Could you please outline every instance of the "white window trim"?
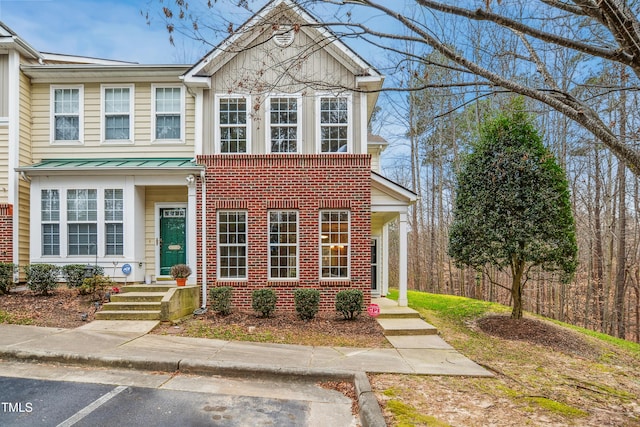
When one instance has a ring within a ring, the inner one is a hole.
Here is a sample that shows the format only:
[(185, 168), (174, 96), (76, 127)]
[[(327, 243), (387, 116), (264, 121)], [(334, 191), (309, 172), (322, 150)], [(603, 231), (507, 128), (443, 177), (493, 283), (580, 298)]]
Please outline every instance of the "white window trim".
[[(50, 144), (55, 145), (84, 145), (84, 85), (50, 85)], [(79, 94), (79, 110), (78, 114), (79, 118), (79, 140), (55, 140), (55, 90), (60, 89), (77, 89)]]
[[(233, 94), (215, 94), (214, 115), (214, 154), (226, 154), (230, 155), (235, 154), (251, 154), (252, 150), (251, 127), (252, 129), (251, 102), (251, 98), (249, 95)], [(220, 99), (241, 99), (243, 98), (246, 100), (246, 107), (247, 121), (246, 125), (247, 147), (246, 153), (221, 153), (221, 144), (220, 119), (219, 115), (220, 109)]]
[[(67, 203), (68, 190), (97, 190), (97, 217), (96, 221), (86, 221), (86, 223), (97, 223), (97, 258), (102, 261), (119, 260), (125, 258), (126, 248), (126, 241), (121, 255), (106, 255), (106, 238), (105, 201), (104, 194), (107, 189), (123, 189), (123, 231), (126, 239), (126, 227), (127, 223), (126, 208), (126, 191), (124, 187), (116, 185), (102, 185), (86, 184), (88, 185), (66, 186), (43, 186), (36, 189), (37, 193), (37, 227), (41, 227), (42, 221), (42, 212), (40, 207), (42, 201), (41, 190), (58, 190), (60, 206), (59, 215), (59, 220), (55, 223), (59, 224), (59, 255), (43, 255), (41, 232), (34, 236), (38, 241), (33, 242), (37, 248), (37, 258), (44, 261), (49, 260), (59, 260), (96, 259), (96, 254), (86, 255), (69, 255), (68, 238), (68, 228), (69, 222), (68, 218)], [(73, 223), (83, 223), (83, 222), (74, 221)]]
[[(316, 154), (348, 154), (354, 152), (353, 145), (353, 98), (351, 93), (338, 94), (327, 92), (325, 93), (317, 93), (315, 101), (315, 114), (316, 118), (315, 122), (316, 148)], [(321, 133), (321, 98), (339, 98), (343, 97), (347, 98), (347, 152), (322, 152)]]
[(271, 94), (266, 98), (265, 107), (265, 153), (272, 154), (271, 148), (271, 120), (270, 122), (271, 99), (276, 98), (295, 98), (297, 103), (297, 116), (298, 120), (297, 125), (297, 140), (296, 138), (297, 151), (293, 152), (278, 152), (273, 154), (300, 154), (302, 151), (302, 143), (303, 125), (302, 96), (301, 94)]
[[(185, 144), (185, 98), (183, 86), (179, 84), (152, 84), (151, 91), (152, 91), (151, 110), (151, 121), (152, 125), (151, 132), (151, 142), (155, 144)], [(156, 133), (156, 123), (157, 119), (156, 102), (156, 90), (165, 88), (176, 88), (180, 89), (180, 139), (158, 139)]]
[[(248, 281), (249, 271), (249, 232), (248, 228), (249, 224), (248, 218), (248, 211), (245, 209), (225, 209), (223, 210), (218, 210), (216, 214), (216, 231), (215, 235), (216, 241), (216, 279), (221, 282), (244, 282)], [(224, 212), (244, 212), (246, 221), (245, 226), (246, 239), (245, 246), (245, 256), (246, 260), (245, 273), (244, 277), (221, 277), (220, 248), (221, 244), (220, 243), (219, 233), (220, 213)]]
[[(351, 252), (352, 238), (351, 215), (351, 211), (347, 209), (323, 209), (319, 211), (318, 218), (318, 223), (319, 259), (318, 272), (320, 281), (351, 281)], [(347, 254), (347, 277), (322, 277), (322, 270), (323, 267), (322, 262), (322, 214), (327, 212), (347, 212), (348, 216), (348, 231)]]
[[(134, 102), (135, 96), (135, 84), (101, 84), (100, 109), (100, 139), (102, 144), (117, 145), (129, 145), (134, 144), (135, 136), (135, 106)], [(129, 88), (129, 139), (121, 139), (110, 140), (106, 139), (105, 90), (108, 89), (115, 89), (118, 88)]]
[[(268, 280), (273, 281), (295, 281), (299, 280), (300, 268), (300, 215), (298, 211), (294, 209), (275, 209), (273, 210), (268, 210), (267, 215), (267, 242), (268, 252), (267, 256), (268, 260)], [(287, 213), (296, 212), (296, 267), (296, 277), (271, 277), (271, 258), (270, 249), (272, 245), (270, 241), (271, 217), (271, 213), (277, 213)]]

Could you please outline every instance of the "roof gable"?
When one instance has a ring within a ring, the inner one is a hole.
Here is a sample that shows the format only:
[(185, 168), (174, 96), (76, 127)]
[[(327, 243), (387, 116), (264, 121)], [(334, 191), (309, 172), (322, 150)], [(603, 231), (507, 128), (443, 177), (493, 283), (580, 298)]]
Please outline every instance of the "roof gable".
[[(346, 68), (357, 78), (364, 78), (369, 83), (374, 82), (381, 87), (383, 77), (376, 70), (355, 52), (340, 41), (338, 37), (315, 18), (292, 0), (274, 0), (264, 7), (215, 48), (206, 55), (183, 75), (184, 83), (195, 86), (210, 87), (210, 82), (209, 78), (235, 57), (242, 49), (249, 46), (267, 31), (277, 32), (278, 27), (288, 21), (295, 27), (290, 31), (303, 32), (319, 46)], [(272, 39), (275, 34), (268, 36)]]

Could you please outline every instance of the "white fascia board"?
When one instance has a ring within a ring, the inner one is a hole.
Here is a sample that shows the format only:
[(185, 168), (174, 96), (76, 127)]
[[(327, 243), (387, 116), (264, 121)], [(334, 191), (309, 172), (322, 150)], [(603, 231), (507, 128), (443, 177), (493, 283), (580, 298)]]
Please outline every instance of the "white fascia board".
[(184, 84), (188, 86), (193, 88), (210, 89), (211, 87), (211, 78), (207, 76), (184, 75), (180, 77), (183, 80)]
[(376, 173), (371, 173), (372, 185), (373, 186), (387, 194), (399, 200), (405, 201), (409, 204), (414, 204), (417, 200), (417, 195), (413, 192), (390, 180)]

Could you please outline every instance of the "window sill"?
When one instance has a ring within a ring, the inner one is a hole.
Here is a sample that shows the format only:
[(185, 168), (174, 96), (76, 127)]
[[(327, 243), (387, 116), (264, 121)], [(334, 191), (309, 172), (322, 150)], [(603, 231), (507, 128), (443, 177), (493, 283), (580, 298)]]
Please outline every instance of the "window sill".
[(129, 145), (134, 145), (135, 143), (134, 141), (130, 140), (105, 140), (101, 141), (102, 146), (103, 145), (117, 146), (120, 145), (124, 146)]
[(84, 142), (80, 140), (53, 140), (49, 142), (51, 145), (62, 146), (75, 146), (84, 145)]
[(151, 141), (152, 146), (153, 145), (186, 145), (185, 141), (181, 139), (156, 139)]

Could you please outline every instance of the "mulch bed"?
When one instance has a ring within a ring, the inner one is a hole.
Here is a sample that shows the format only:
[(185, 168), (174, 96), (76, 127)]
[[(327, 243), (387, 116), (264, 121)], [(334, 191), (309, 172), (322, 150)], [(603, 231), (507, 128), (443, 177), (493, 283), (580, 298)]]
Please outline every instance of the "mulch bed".
[(258, 336), (267, 334), (272, 337), (271, 342), (282, 343), (294, 343), (306, 345), (344, 345), (349, 342), (350, 346), (367, 347), (389, 347), (390, 345), (384, 336), (382, 329), (375, 319), (365, 313), (351, 321), (345, 320), (338, 314), (331, 312), (319, 312), (314, 319), (305, 321), (300, 319), (295, 312), (283, 312), (277, 311), (269, 318), (258, 317), (255, 312), (235, 310), (230, 314), (225, 316), (214, 313), (210, 311), (203, 315), (196, 316), (187, 319), (177, 325), (165, 323), (154, 329), (154, 333), (184, 336), (192, 336), (194, 330), (201, 330), (209, 328), (218, 330), (233, 329), (235, 333)]
[(94, 319), (96, 308), (89, 295), (79, 295), (78, 290), (59, 287), (46, 296), (37, 294), (29, 290), (12, 291), (8, 294), (0, 295), (0, 311), (7, 313), (11, 323), (28, 324), (38, 326), (65, 328), (73, 328), (78, 327)]
[(554, 350), (587, 358), (599, 357), (599, 350), (589, 344), (586, 340), (570, 331), (562, 329), (551, 323), (531, 318), (513, 319), (508, 316), (494, 315), (496, 316), (488, 316), (478, 320), (477, 325), (481, 330), (490, 335), (509, 340), (524, 341), (553, 348)]

